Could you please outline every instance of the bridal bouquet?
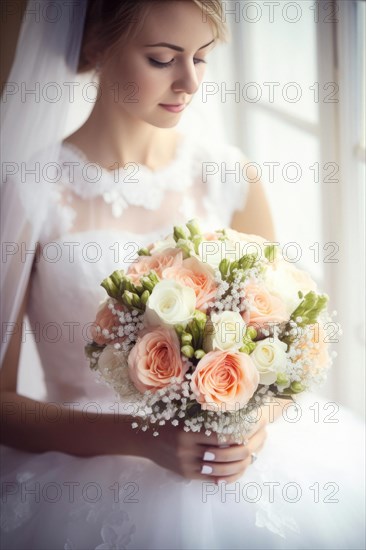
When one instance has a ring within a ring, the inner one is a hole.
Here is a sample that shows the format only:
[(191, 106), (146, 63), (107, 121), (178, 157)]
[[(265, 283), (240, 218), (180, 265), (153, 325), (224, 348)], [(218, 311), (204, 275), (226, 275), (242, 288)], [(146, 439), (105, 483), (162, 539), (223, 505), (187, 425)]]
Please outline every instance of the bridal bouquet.
[(254, 424), (259, 407), (275, 396), (290, 398), (322, 382), (331, 363), (325, 328), (331, 319), (326, 310), (327, 296), (317, 292), (314, 280), (284, 259), (279, 247), (257, 236), (240, 233), (230, 229), (221, 229), (209, 234), (202, 233), (196, 220), (192, 220), (182, 227), (176, 227), (166, 239), (139, 250), (137, 259), (128, 269), (115, 271), (101, 283), (109, 296), (100, 306), (92, 327), (93, 342), (85, 346), (91, 369), (98, 371), (100, 378), (114, 389), (119, 398), (135, 405), (134, 415), (141, 420), (132, 424), (145, 430), (152, 425), (156, 436), (160, 426), (168, 422), (175, 426), (182, 425), (185, 430), (216, 432), (223, 442), (228, 435), (239, 442)]

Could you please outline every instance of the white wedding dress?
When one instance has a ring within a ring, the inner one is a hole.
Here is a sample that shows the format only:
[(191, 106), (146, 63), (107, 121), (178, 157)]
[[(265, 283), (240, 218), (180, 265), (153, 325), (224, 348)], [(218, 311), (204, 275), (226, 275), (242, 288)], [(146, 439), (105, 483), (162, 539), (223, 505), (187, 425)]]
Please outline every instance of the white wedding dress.
[[(2, 548), (19, 550), (164, 549), (364, 549), (363, 458), (362, 454), (363, 426), (349, 411), (332, 405), (327, 409), (320, 397), (309, 395), (299, 399), (299, 406), (268, 427), (269, 437), (257, 460), (236, 484), (221, 486), (186, 480), (146, 459), (121, 456), (99, 456), (83, 458), (56, 452), (28, 453), (1, 446), (2, 484), (1, 538)], [(43, 251), (34, 267), (28, 313), (33, 329), (41, 331), (38, 344), (47, 392), (46, 401), (95, 413), (116, 411), (116, 398), (111, 389), (98, 382), (84, 355), (88, 324), (94, 320), (98, 304), (106, 295), (99, 282), (117, 268), (127, 267), (138, 248), (165, 236), (174, 225), (198, 216), (206, 229), (229, 226), (234, 210), (244, 204), (247, 187), (245, 181), (236, 181), (235, 173), (229, 173), (241, 159), (237, 147), (201, 141), (182, 135), (174, 159), (165, 167), (155, 172), (143, 166), (128, 166), (112, 172), (87, 166), (88, 161), (80, 150), (69, 144), (62, 145), (60, 160), (63, 170), (62, 185), (48, 186), (49, 204), (48, 217), (39, 236)]]

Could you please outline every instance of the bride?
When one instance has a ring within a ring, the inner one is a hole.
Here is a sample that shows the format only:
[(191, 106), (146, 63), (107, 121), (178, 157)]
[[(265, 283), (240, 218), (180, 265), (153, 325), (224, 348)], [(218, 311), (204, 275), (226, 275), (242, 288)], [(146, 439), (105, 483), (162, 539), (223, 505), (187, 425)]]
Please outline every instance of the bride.
[[(207, 230), (225, 226), (275, 239), (270, 213), (261, 184), (237, 180), (228, 168), (245, 159), (237, 147), (178, 132), (175, 128), (200, 86), (211, 49), (226, 36), (220, 0), (150, 1), (94, 1), (73, 3), (76, 19), (68, 12), (62, 21), (24, 22), (14, 69), (22, 67), (24, 79), (31, 39), (60, 82), (70, 69), (73, 76), (95, 68), (99, 75), (98, 97), (87, 121), (66, 139), (60, 139), (68, 105), (60, 102), (48, 114), (23, 104), (19, 107), (25, 115), (22, 135), (12, 133), (17, 110), (16, 97), (5, 112), (3, 151), (8, 176), (2, 186), (4, 262), (2, 323), (4, 348), (1, 373), (2, 421), (1, 457), (2, 471), (1, 541), (3, 549), (182, 549), (363, 548), (361, 484), (362, 460), (357, 449), (363, 430), (349, 412), (340, 408), (338, 423), (316, 422), (313, 405), (324, 406), (317, 396), (304, 397), (292, 410), (284, 403), (262, 412), (261, 418), (243, 445), (219, 446), (216, 437), (164, 426), (158, 437), (132, 430), (128, 402), (118, 402), (110, 389), (98, 382), (87, 366), (83, 351), (99, 301), (105, 297), (99, 282), (114, 269), (128, 267), (138, 249), (165, 236), (173, 226), (196, 216)], [(22, 321), (27, 312), (34, 331), (45, 377), (46, 401), (37, 401), (17, 393), (17, 371), (22, 339)], [(228, 173), (205, 173), (208, 162), (227, 167)], [(32, 178), (23, 168), (22, 160), (39, 170), (41, 178)], [(44, 168), (51, 165), (61, 168), (56, 182)]]

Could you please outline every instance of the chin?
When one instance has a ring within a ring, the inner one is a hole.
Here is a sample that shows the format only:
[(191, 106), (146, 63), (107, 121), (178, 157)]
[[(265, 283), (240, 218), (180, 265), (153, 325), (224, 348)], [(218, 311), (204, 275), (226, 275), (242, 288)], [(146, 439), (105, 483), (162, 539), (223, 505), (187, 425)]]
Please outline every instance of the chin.
[(148, 123), (155, 127), (160, 128), (171, 128), (176, 127), (180, 120), (180, 118), (178, 118), (175, 120), (168, 121), (154, 120), (148, 121)]

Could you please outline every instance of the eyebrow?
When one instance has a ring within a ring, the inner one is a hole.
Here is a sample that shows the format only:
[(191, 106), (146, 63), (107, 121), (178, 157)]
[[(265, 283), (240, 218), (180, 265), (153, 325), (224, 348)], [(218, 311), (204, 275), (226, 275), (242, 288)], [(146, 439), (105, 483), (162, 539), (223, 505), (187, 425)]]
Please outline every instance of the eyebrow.
[[(163, 42), (159, 42), (161, 43), (154, 44), (150, 44), (143, 46), (146, 47), (166, 47), (180, 52), (184, 52), (184, 49), (181, 47), (169, 43)], [(211, 44), (216, 40), (214, 38), (213, 40), (199, 48), (198, 51), (205, 48)]]

